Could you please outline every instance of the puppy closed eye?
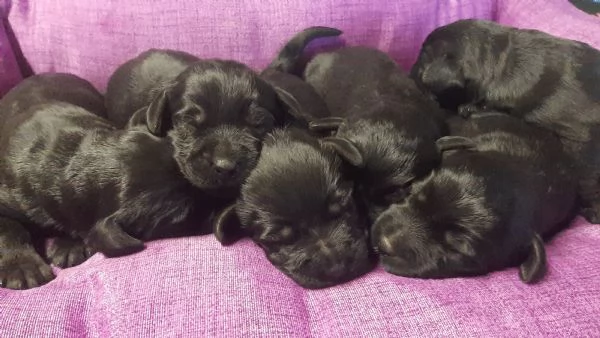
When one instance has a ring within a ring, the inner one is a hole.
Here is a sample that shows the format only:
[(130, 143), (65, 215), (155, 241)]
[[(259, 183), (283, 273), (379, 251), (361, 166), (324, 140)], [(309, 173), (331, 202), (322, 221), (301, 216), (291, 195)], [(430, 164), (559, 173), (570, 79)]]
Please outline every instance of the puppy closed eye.
[(249, 126), (254, 129), (261, 133), (267, 132), (273, 128), (274, 119), (271, 113), (267, 110), (261, 107), (252, 104), (249, 109), (247, 114), (246, 121)]
[(339, 216), (347, 206), (348, 206), (352, 199), (352, 188), (347, 184), (342, 188), (336, 190), (331, 199), (328, 208), (329, 215), (333, 217)]
[(175, 119), (187, 125), (192, 126), (197, 126), (203, 123), (206, 119), (206, 113), (201, 107), (197, 106), (188, 106), (174, 114), (174, 119)]
[(259, 243), (274, 244), (286, 244), (292, 241), (294, 237), (294, 231), (292, 227), (285, 225), (287, 226), (273, 227), (267, 229), (259, 236), (258, 241)]

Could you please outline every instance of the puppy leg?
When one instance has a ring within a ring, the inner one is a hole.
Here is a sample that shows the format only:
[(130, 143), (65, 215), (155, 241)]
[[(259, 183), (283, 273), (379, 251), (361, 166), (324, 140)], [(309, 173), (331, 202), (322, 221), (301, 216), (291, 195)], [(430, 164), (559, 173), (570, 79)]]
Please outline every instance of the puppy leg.
[(35, 250), (31, 241), (30, 233), (18, 222), (0, 216), (0, 286), (12, 289), (26, 289), (36, 287), (44, 284), (55, 278), (50, 267)]
[(526, 260), (520, 265), (519, 274), (520, 279), (525, 283), (530, 284), (535, 283), (542, 279), (546, 271), (546, 256), (543, 239), (538, 234), (534, 234), (530, 246)]
[(89, 258), (93, 253), (91, 248), (85, 245), (82, 239), (77, 239), (66, 237), (59, 238), (56, 238), (52, 244), (46, 249), (46, 258), (54, 265), (63, 268), (69, 268), (80, 264)]
[(463, 104), (458, 107), (458, 115), (464, 118), (469, 118), (470, 116), (479, 112), (485, 111), (487, 108), (483, 102), (473, 102), (471, 103)]
[(587, 167), (581, 172), (578, 184), (578, 192), (581, 202), (580, 214), (591, 223), (598, 224), (600, 223), (600, 170), (593, 170), (593, 168)]
[(102, 253), (108, 257), (114, 257), (126, 255), (138, 252), (144, 249), (144, 243), (140, 240), (133, 237), (126, 233), (118, 223), (113, 215), (98, 222), (97, 222), (88, 234), (84, 243), (94, 250)]

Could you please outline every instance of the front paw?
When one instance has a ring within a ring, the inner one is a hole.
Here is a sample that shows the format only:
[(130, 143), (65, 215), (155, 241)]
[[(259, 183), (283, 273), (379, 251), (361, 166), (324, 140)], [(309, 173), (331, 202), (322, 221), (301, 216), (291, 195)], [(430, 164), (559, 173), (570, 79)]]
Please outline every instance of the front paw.
[(600, 221), (599, 212), (592, 207), (585, 207), (580, 210), (580, 214), (590, 223), (595, 224), (600, 224)]
[(44, 262), (41, 257), (34, 252), (31, 252), (27, 251), (12, 253), (8, 255), (4, 256), (0, 260), (0, 286), (11, 289), (19, 290), (33, 288), (45, 284), (53, 279), (54, 276), (49, 265)]
[(87, 236), (85, 243), (95, 250), (95, 251), (103, 253), (106, 257), (116, 257), (135, 253), (140, 251), (145, 248), (144, 242), (133, 237), (127, 233), (115, 222), (109, 219), (107, 219), (96, 224), (90, 231)]
[(69, 238), (56, 238), (50, 246), (46, 250), (46, 257), (52, 264), (61, 268), (69, 268), (80, 264), (89, 258), (93, 253), (92, 249), (85, 245), (82, 240), (80, 240)]
[(468, 118), (480, 110), (478, 106), (474, 104), (465, 104), (458, 107), (458, 115), (464, 118)]

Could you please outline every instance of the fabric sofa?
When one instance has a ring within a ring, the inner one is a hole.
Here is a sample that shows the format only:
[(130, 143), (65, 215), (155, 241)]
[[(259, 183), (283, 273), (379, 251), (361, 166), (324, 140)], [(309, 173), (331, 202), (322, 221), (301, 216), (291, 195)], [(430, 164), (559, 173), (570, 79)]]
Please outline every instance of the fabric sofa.
[[(0, 289), (0, 337), (199, 337), (222, 336), (259, 337), (387, 337), (410, 336), (503, 337), (600, 336), (600, 225), (589, 224), (580, 218), (548, 244), (549, 272), (543, 281), (532, 286), (521, 283), (514, 268), (475, 278), (424, 280), (404, 278), (385, 273), (381, 268), (346, 284), (320, 290), (304, 290), (271, 266), (259, 248), (247, 239), (224, 248), (211, 236), (162, 240), (149, 243), (146, 250), (135, 255), (108, 259), (98, 253), (80, 266), (56, 271), (57, 278), (45, 286), (25, 291)], [(246, 63), (258, 70), (266, 65), (286, 39), (309, 25), (325, 25), (342, 29), (348, 45), (367, 45), (387, 51), (407, 70), (415, 59), (423, 39), (434, 28), (461, 18), (484, 18), (519, 27), (539, 29), (563, 37), (582, 40), (600, 49), (600, 19), (580, 11), (566, 1), (528, 0), (316, 0), (298, 1), (276, 0), (191, 0), (169, 1), (145, 0), (0, 0), (0, 96), (32, 72), (71, 72), (88, 79), (103, 92), (111, 72), (122, 62), (149, 48), (174, 48), (205, 57), (232, 58)]]

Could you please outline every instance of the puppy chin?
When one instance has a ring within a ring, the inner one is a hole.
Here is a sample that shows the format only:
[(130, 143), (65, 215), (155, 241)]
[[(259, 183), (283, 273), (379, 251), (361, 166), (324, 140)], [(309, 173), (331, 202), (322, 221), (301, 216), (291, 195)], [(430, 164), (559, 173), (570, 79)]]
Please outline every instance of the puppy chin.
[[(288, 259), (277, 254), (271, 254), (265, 249), (268, 258), (272, 264), (302, 287), (309, 289), (319, 289), (341, 284), (352, 280), (372, 270), (376, 266), (377, 261), (369, 250), (366, 239), (356, 239), (353, 248), (335, 258), (336, 264), (319, 265), (317, 269), (305, 268), (290, 268), (288, 264)], [(320, 254), (313, 251), (312, 257), (317, 260)], [(322, 257), (324, 261), (331, 261), (331, 257)]]
[(399, 276), (411, 278), (421, 278), (425, 279), (430, 278), (441, 278), (440, 274), (433, 268), (427, 264), (422, 264), (415, 262), (409, 262), (401, 258), (396, 257), (392, 256), (382, 256), (380, 259), (382, 266), (386, 272)]
[(320, 278), (302, 273), (287, 270), (277, 266), (277, 268), (301, 286), (308, 289), (320, 289), (330, 287), (348, 282), (370, 271), (374, 266), (374, 264), (367, 264), (357, 269), (352, 269), (339, 278)]

